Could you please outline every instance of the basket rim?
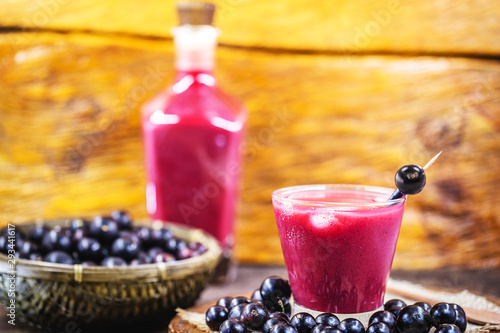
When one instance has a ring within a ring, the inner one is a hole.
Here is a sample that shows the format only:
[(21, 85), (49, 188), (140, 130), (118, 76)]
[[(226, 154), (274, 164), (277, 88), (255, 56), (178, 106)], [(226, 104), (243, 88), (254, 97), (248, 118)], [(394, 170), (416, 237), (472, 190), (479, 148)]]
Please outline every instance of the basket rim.
[[(202, 230), (181, 225), (171, 222), (165, 222), (157, 220), (138, 219), (134, 220), (134, 226), (148, 226), (154, 228), (169, 227), (176, 236), (191, 241), (198, 241), (207, 247), (207, 251), (196, 257), (166, 263), (150, 264), (109, 268), (100, 266), (92, 267), (84, 267), (78, 264), (73, 265), (61, 264), (15, 258), (13, 269), (7, 255), (0, 253), (0, 274), (14, 274), (19, 277), (42, 279), (47, 279), (64, 282), (74, 281), (79, 282), (125, 282), (129, 281), (140, 282), (154, 282), (175, 279), (184, 278), (190, 275), (214, 269), (220, 258), (222, 251), (218, 241), (212, 236)], [(52, 226), (64, 225), (69, 219), (48, 220), (38, 220), (32, 223), (22, 223), (17, 225), (21, 229), (33, 227), (42, 224)]]

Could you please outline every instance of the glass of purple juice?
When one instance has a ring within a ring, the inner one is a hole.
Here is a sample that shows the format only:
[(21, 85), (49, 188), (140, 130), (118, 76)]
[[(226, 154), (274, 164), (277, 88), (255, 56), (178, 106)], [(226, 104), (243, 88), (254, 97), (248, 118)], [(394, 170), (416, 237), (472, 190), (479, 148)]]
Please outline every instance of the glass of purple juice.
[(394, 189), (370, 186), (350, 185), (305, 185), (283, 188), (272, 193), (272, 200), (283, 253), (294, 300), (293, 313), (305, 311), (315, 314), (319, 312), (332, 312), (341, 318), (353, 317), (366, 322), (370, 315), (383, 307), (386, 283), (390, 272), (402, 219), (406, 198), (405, 194), (399, 199), (388, 200)]

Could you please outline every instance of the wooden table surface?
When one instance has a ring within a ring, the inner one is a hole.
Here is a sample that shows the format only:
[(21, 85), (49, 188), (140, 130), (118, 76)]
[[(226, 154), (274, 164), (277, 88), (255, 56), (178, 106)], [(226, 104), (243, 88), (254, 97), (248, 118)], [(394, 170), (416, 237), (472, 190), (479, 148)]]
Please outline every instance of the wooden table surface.
[[(500, 269), (490, 270), (473, 270), (441, 269), (432, 271), (392, 271), (391, 277), (397, 279), (403, 279), (430, 287), (443, 288), (450, 290), (459, 291), (465, 289), (485, 297), (500, 305)], [(243, 294), (248, 293), (257, 288), (265, 277), (272, 275), (287, 276), (285, 268), (281, 266), (238, 266), (234, 281), (223, 284), (212, 284), (205, 289), (198, 300), (197, 304), (209, 303), (222, 296)], [(2, 305), (0, 309), (0, 333), (36, 333), (42, 332), (20, 323), (17, 319), (15, 326), (9, 324), (5, 309)], [(170, 318), (165, 318), (165, 322), (153, 323), (147, 327), (143, 325), (134, 327), (118, 328), (114, 330), (106, 330), (102, 332), (117, 332), (166, 333)], [(79, 327), (63, 333), (82, 333)]]

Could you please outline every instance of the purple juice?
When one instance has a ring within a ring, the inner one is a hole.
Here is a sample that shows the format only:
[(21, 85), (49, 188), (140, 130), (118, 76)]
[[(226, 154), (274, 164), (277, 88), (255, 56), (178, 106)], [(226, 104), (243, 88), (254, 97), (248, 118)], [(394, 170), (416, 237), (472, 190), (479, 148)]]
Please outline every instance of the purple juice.
[(245, 113), (240, 104), (236, 102), (222, 92), (215, 84), (215, 80), (210, 71), (179, 71), (176, 83), (143, 107), (143, 132), (148, 180), (147, 191), (147, 209), (153, 219), (176, 222), (205, 230), (216, 237), (223, 246), (231, 246), (240, 168), (240, 148), (245, 117)]
[(344, 314), (352, 314), (373, 311), (383, 305), (386, 283), (390, 272), (405, 205), (405, 197), (397, 200), (387, 201), (393, 190), (376, 187), (366, 187), (350, 185), (310, 185), (292, 187), (279, 190), (273, 193), (273, 203), (281, 244), (295, 303), (305, 308), (317, 311)]

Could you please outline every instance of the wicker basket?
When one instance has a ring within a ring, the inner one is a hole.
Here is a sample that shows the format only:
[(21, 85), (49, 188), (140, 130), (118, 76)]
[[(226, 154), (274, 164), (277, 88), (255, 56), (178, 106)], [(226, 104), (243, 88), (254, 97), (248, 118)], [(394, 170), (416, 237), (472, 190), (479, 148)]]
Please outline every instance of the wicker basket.
[[(68, 265), (17, 259), (15, 264), (16, 278), (15, 314), (20, 320), (38, 328), (52, 330), (71, 326), (75, 328), (116, 326), (150, 321), (155, 318), (167, 318), (178, 307), (186, 307), (192, 305), (206, 285), (214, 268), (219, 260), (221, 250), (216, 240), (202, 231), (171, 224), (154, 223), (153, 227), (168, 226), (178, 236), (189, 241), (199, 241), (207, 247), (208, 251), (197, 257), (166, 263), (141, 265), (133, 267), (119, 267), (115, 268), (93, 267), (84, 268), (80, 265)], [(5, 305), (9, 305), (9, 275), (12, 270), (5, 255), (0, 254), (0, 301)], [(19, 228), (26, 232), (36, 224), (26, 224)], [(63, 224), (63, 221), (42, 222), (53, 226)], [(136, 225), (151, 225), (151, 222), (139, 221)]]

